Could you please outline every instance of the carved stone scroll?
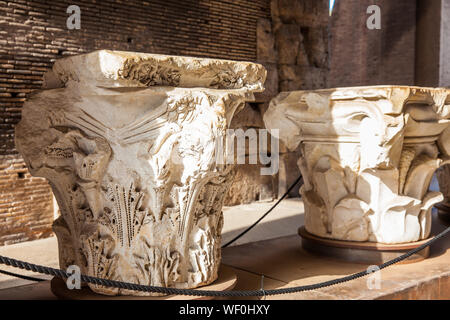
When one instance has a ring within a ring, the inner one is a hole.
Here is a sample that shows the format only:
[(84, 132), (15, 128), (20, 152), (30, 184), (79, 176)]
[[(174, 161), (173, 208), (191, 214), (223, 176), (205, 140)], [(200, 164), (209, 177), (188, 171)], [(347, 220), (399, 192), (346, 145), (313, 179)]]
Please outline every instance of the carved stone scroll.
[[(62, 214), (54, 223), (54, 230), (58, 237), (61, 267), (65, 269), (69, 265), (79, 265), (83, 274), (146, 285), (193, 288), (211, 283), (216, 279), (219, 267), (223, 201), (233, 177), (233, 165), (223, 165), (216, 162), (217, 152), (226, 152), (217, 148), (218, 141), (222, 141), (233, 116), (246, 102), (253, 100), (253, 92), (262, 92), (266, 73), (262, 66), (252, 63), (110, 51), (98, 51), (88, 54), (60, 59), (45, 77), (45, 85), (42, 91), (32, 94), (24, 106), (21, 121), (16, 128), (16, 143), (32, 174), (49, 179)], [(136, 293), (90, 285), (95, 292), (111, 295)]]
[(299, 91), (280, 93), (271, 103), (263, 119), (268, 129), (279, 129), (280, 138), (290, 150), (300, 149), (302, 156), (297, 162), (305, 180), (300, 192), (305, 204), (305, 226), (308, 232), (318, 236), (342, 240), (393, 243), (413, 242), (429, 237), (431, 226), (431, 210), (433, 205), (443, 200), (442, 193), (429, 191), (430, 182), (436, 169), (449, 162), (450, 140), (447, 135), (450, 121), (450, 90), (413, 87), (388, 86), (331, 89), (312, 91)]

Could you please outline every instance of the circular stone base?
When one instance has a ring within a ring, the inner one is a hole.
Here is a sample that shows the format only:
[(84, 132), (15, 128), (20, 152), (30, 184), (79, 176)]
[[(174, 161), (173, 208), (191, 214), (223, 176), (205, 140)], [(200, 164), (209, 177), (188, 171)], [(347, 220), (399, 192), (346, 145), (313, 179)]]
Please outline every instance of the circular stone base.
[[(51, 281), (51, 290), (54, 295), (60, 299), (69, 300), (211, 300), (216, 297), (200, 296), (170, 295), (153, 297), (151, 296), (127, 296), (123, 295), (113, 296), (102, 295), (94, 292), (88, 287), (83, 287), (79, 290), (75, 289), (71, 290), (67, 288), (65, 280), (55, 276)], [(232, 290), (236, 284), (237, 280), (237, 277), (233, 269), (227, 266), (221, 265), (219, 272), (218, 279), (209, 285), (197, 288), (201, 290), (221, 291), (228, 290)]]
[[(299, 228), (298, 232), (302, 239), (302, 246), (306, 251), (323, 256), (353, 263), (372, 264), (381, 264), (397, 257), (427, 242), (429, 239), (411, 243), (397, 244), (384, 244), (372, 242), (365, 242), (347, 241), (328, 239), (316, 236), (306, 231), (305, 226)], [(429, 247), (427, 247), (399, 263), (411, 263), (423, 260), (429, 256)]]
[(450, 224), (450, 206), (445, 204), (439, 204), (434, 207), (438, 209), (438, 215), (440, 219), (444, 222), (448, 224)]

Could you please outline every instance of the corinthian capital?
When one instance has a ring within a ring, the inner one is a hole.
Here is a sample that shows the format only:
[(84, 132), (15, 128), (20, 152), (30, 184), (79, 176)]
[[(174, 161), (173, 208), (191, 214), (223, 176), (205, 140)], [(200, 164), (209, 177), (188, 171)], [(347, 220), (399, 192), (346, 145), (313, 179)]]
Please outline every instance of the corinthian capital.
[[(216, 279), (219, 265), (223, 199), (233, 177), (233, 165), (216, 164), (218, 142), (223, 140), (234, 113), (253, 98), (253, 93), (262, 91), (266, 73), (262, 66), (252, 63), (111, 51), (105, 50), (58, 60), (46, 76), (43, 90), (33, 94), (24, 105), (22, 119), (16, 128), (16, 143), (32, 174), (47, 178), (50, 182), (62, 213), (53, 225), (59, 242), (61, 268), (76, 263), (85, 274), (147, 285), (190, 288), (208, 284)], [(94, 291), (107, 294), (137, 294), (124, 291), (90, 285)]]
[(300, 148), (302, 156), (298, 161), (305, 183), (300, 192), (305, 203), (305, 228), (312, 234), (333, 239), (390, 243), (412, 242), (427, 238), (430, 234), (431, 220), (431, 207), (443, 199), (441, 192), (428, 192), (432, 176), (437, 168), (450, 161), (447, 137), (450, 119), (450, 90), (400, 86), (376, 86), (370, 87), (341, 88), (311, 91), (298, 91), (281, 93), (271, 103), (263, 119), (268, 129), (279, 129), (280, 139), (292, 150)]

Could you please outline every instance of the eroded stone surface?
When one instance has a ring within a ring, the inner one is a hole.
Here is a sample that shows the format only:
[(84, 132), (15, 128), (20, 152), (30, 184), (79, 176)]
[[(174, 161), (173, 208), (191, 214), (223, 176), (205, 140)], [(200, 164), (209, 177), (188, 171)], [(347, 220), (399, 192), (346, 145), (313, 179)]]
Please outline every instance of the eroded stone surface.
[(450, 120), (450, 90), (412, 87), (381, 86), (332, 89), (312, 91), (298, 91), (281, 93), (272, 101), (263, 118), (268, 129), (280, 129), (280, 138), (291, 151), (299, 146), (302, 154), (298, 164), (304, 178), (304, 184), (300, 191), (305, 204), (305, 226), (310, 233), (324, 237), (344, 240), (395, 243), (411, 242), (427, 238), (430, 234), (432, 206), (443, 199), (441, 192), (428, 192), (432, 176), (436, 169), (450, 161), (449, 140), (446, 136)]
[[(437, 172), (437, 177), (439, 182), (440, 190), (443, 194), (445, 198), (444, 201), (444, 205), (450, 208), (450, 165), (447, 165), (440, 168)], [(441, 147), (445, 149), (447, 153), (450, 153), (450, 128), (447, 128), (441, 136), (438, 142), (441, 146)]]
[[(234, 113), (253, 98), (253, 93), (262, 91), (266, 73), (261, 65), (242, 62), (107, 51), (97, 51), (92, 53), (58, 60), (47, 75), (44, 90), (30, 96), (23, 109), (22, 120), (16, 128), (16, 144), (33, 175), (45, 177), (50, 181), (62, 213), (53, 225), (59, 241), (60, 265), (64, 269), (73, 264), (80, 266), (83, 273), (93, 276), (148, 285), (188, 288), (209, 284), (216, 279), (220, 258), (220, 237), (223, 220), (221, 211), (224, 197), (233, 178), (233, 166), (217, 164), (216, 149), (219, 140), (224, 139)], [(106, 294), (138, 294), (133, 292), (90, 285), (95, 292)]]
[(443, 204), (448, 207), (450, 208), (450, 165), (447, 165), (438, 170), (438, 171), (437, 175), (439, 183), (440, 189), (444, 196)]

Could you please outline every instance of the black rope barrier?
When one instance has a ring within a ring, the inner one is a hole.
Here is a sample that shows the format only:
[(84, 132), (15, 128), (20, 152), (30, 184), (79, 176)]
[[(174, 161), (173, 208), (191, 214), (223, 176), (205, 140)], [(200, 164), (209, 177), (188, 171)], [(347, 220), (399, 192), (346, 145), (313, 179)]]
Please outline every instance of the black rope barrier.
[[(371, 271), (366, 270), (354, 274), (339, 278), (314, 284), (287, 288), (266, 290), (262, 288), (258, 290), (237, 290), (223, 291), (192, 289), (183, 289), (144, 285), (99, 278), (85, 275), (80, 275), (80, 280), (87, 283), (108, 287), (137, 291), (163, 294), (168, 295), (204, 296), (217, 297), (247, 297), (252, 296), (263, 297), (271, 295), (276, 295), (293, 293), (314, 290), (339, 284), (360, 278), (371, 273)], [(66, 279), (72, 275), (63, 270), (34, 264), (2, 256), (0, 256), (0, 264), (4, 264), (10, 266), (31, 271), (42, 274), (50, 275)], [(400, 256), (377, 266), (379, 270), (383, 269), (404, 260), (430, 246), (437, 241), (447, 235), (450, 231), (450, 226), (436, 236), (420, 246), (411, 250)], [(253, 224), (222, 247), (227, 247), (248, 232), (273, 210), (302, 179), (301, 175), (290, 187), (285, 193), (266, 213)], [(34, 281), (43, 281), (43, 279), (35, 278), (0, 270), (0, 273), (7, 274), (21, 278)]]
[(301, 175), (296, 180), (288, 189), (278, 201), (264, 214), (256, 221), (250, 226), (238, 235), (228, 242), (221, 247), (223, 248), (227, 247), (236, 241), (252, 229), (262, 220), (276, 207), (277, 207), (280, 202), (285, 198), (287, 197), (290, 192), (299, 182), (303, 180)]
[[(314, 290), (346, 282), (368, 275), (372, 272), (366, 270), (347, 276), (315, 284), (278, 289), (262, 290), (239, 290), (221, 291), (194, 289), (182, 289), (143, 285), (99, 278), (85, 275), (81, 275), (81, 281), (97, 285), (135, 291), (150, 292), (171, 295), (206, 296), (217, 297), (243, 297), (256, 296), (260, 297), (264, 296), (286, 294)], [(10, 266), (43, 274), (51, 275), (67, 279), (70, 275), (66, 271), (49, 267), (29, 263), (11, 258), (0, 256), (0, 263)], [(382, 264), (378, 266), (379, 270), (383, 269), (401, 261), (426, 248), (445, 236), (450, 232), (450, 227), (449, 227), (430, 240), (418, 247), (396, 258)]]
[(39, 278), (23, 275), (11, 272), (4, 270), (0, 270), (0, 273), (3, 274), (11, 276), (22, 279), (30, 281), (40, 282), (44, 281), (48, 281), (45, 279)]

